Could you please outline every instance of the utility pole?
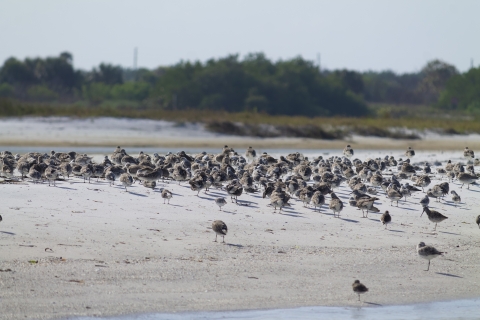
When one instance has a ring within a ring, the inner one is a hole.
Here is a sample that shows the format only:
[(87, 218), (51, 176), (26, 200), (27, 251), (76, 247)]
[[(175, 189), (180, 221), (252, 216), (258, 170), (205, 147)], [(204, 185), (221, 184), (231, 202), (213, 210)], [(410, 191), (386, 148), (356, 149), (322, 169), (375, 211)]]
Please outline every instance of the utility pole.
[(134, 80), (136, 83), (137, 79), (137, 65), (138, 53), (138, 49), (136, 46), (134, 49), (134, 55), (133, 68)]
[(321, 54), (319, 53), (317, 53), (317, 65), (319, 73), (321, 73)]

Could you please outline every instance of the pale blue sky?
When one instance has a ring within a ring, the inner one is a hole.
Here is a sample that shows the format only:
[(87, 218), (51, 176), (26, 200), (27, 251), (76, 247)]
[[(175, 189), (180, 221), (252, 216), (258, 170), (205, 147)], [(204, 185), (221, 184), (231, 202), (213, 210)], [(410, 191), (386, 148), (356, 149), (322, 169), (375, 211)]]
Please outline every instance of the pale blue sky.
[(310, 60), (316, 60), (317, 51), (321, 53), (322, 67), (330, 69), (345, 68), (359, 70), (382, 70), (389, 69), (399, 72), (416, 72), (430, 59), (439, 58), (453, 64), (462, 71), (469, 69), (471, 57), (477, 67), (480, 63), (480, 1), (474, 0), (453, 1), (449, 0), (338, 0), (333, 1), (283, 0), (138, 0), (134, 1), (112, 0), (0, 0), (0, 62), (11, 56), (19, 58), (54, 55), (66, 50), (73, 53), (75, 68), (90, 69), (103, 61), (128, 67), (133, 66), (133, 47), (139, 47), (138, 66), (151, 68), (173, 64), (181, 60), (205, 60), (233, 53), (263, 52), (271, 59), (287, 59), (299, 55)]

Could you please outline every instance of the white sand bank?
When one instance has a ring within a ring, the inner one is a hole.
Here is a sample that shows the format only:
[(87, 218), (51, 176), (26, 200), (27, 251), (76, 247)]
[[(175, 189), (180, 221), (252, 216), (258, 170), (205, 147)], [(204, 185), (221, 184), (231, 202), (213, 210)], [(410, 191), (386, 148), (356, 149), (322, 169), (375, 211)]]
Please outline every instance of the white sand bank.
[[(480, 296), (480, 231), (474, 220), (479, 213), (480, 191), (478, 186), (463, 190), (455, 183), (449, 188), (458, 191), (464, 203), (456, 209), (449, 198), (441, 203), (430, 202), (432, 207), (449, 217), (432, 232), (433, 225), (422, 212), (418, 201), (424, 194), (420, 192), (393, 208), (382, 193), (376, 205), (382, 212), (389, 209), (394, 221), (386, 231), (379, 221), (380, 214), (369, 213), (369, 219), (362, 219), (362, 212), (348, 206), (348, 188), (344, 185), (336, 192), (347, 205), (339, 218), (333, 218), (331, 211), (324, 206), (319, 213), (294, 200), (291, 208), (275, 214), (261, 194), (240, 196), (239, 200), (247, 206), (228, 203), (221, 212), (212, 200), (218, 195), (226, 196), (224, 191), (212, 189), (208, 194), (201, 193), (199, 197), (185, 184), (163, 184), (175, 194), (169, 205), (163, 204), (158, 187), (155, 191), (135, 184), (127, 193), (118, 186), (110, 187), (103, 181), (84, 184), (81, 179), (75, 178), (52, 187), (28, 182), (16, 184), (0, 184), (1, 205), (0, 240), (0, 319), (48, 319), (79, 315), (108, 315), (143, 312), (199, 310), (225, 310), (323, 305), (328, 306), (358, 306), (357, 298), (351, 290), (351, 283), (358, 278), (369, 287), (363, 306), (410, 303), (476, 297)], [(432, 260), (430, 271), (426, 273), (427, 262), (416, 255), (415, 246), (421, 241), (447, 252), (445, 256)], [(230, 229), (225, 244), (213, 242), (215, 235), (209, 228), (215, 219), (224, 220)], [(459, 161), (460, 153), (420, 153), (415, 160), (452, 159)], [(379, 155), (379, 152), (357, 152), (360, 159)]]
[(323, 140), (299, 138), (261, 138), (232, 136), (208, 132), (202, 124), (183, 123), (179, 124), (167, 121), (142, 119), (108, 118), (97, 118), (79, 119), (63, 117), (56, 117), (38, 118), (27, 117), (23, 118), (6, 118), (0, 119), (0, 146), (22, 146), (71, 147), (80, 146), (87, 147), (106, 146), (110, 147), (115, 146), (120, 142), (123, 147), (161, 147), (184, 148), (192, 147), (217, 148), (226, 144), (238, 148), (244, 148), (250, 146), (258, 148), (333, 149), (343, 148), (347, 142), (357, 149), (398, 149), (402, 150), (410, 146), (423, 150), (454, 150), (468, 146), (473, 149), (480, 149), (480, 135), (476, 134), (468, 135), (451, 135), (447, 136), (430, 133), (423, 134), (421, 140), (400, 140), (372, 137), (353, 136), (345, 140)]

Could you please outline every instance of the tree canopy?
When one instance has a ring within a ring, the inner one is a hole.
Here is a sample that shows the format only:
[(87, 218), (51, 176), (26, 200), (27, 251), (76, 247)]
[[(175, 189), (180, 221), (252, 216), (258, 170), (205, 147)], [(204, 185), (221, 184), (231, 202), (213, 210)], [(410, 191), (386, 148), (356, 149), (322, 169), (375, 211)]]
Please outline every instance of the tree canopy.
[(252, 111), (280, 115), (327, 116), (365, 116), (369, 114), (368, 103), (406, 104), (421, 104), (434, 105), (444, 108), (480, 109), (478, 91), (478, 69), (473, 69), (461, 75), (454, 66), (439, 60), (430, 61), (419, 72), (398, 74), (391, 71), (373, 72), (359, 72), (352, 70), (321, 70), (312, 62), (299, 57), (287, 60), (271, 61), (262, 53), (250, 53), (242, 59), (237, 54), (201, 62), (182, 61), (172, 66), (160, 67), (154, 70), (143, 69), (133, 70), (114, 65), (103, 63), (89, 71), (75, 70), (73, 55), (65, 51), (57, 57), (17, 59), (13, 57), (6, 60), (0, 70), (0, 97), (37, 102), (66, 102), (83, 101), (94, 106), (107, 101), (124, 101), (134, 105), (177, 110), (198, 109), (222, 110), (231, 112)]

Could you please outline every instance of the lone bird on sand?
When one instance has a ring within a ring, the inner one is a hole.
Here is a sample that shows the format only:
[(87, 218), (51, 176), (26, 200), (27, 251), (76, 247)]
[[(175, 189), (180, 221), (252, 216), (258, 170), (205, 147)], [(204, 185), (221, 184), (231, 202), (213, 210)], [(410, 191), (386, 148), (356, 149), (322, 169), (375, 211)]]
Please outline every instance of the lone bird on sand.
[(405, 156), (408, 158), (413, 158), (411, 157), (415, 156), (415, 151), (410, 147), (409, 146), (406, 152), (405, 151)]
[(351, 146), (349, 145), (348, 145), (344, 148), (343, 153), (347, 158), (351, 158), (354, 154), (354, 152)]
[(387, 229), (387, 224), (391, 222), (391, 217), (389, 213), (389, 211), (385, 211), (380, 218), (380, 221), (385, 225), (385, 229)]
[(224, 238), (228, 231), (228, 229), (226, 225), (223, 221), (219, 220), (215, 220), (212, 224), (212, 230), (216, 233), (216, 237), (214, 242), (217, 242), (217, 236), (220, 235), (223, 237), (223, 243), (225, 243)]
[(165, 200), (168, 200), (168, 205), (171, 198), (172, 198), (172, 194), (171, 191), (167, 190), (168, 189), (163, 189), (161, 195), (161, 196), (164, 200), (164, 204), (165, 204)]
[(368, 292), (368, 288), (364, 285), (358, 280), (355, 280), (353, 284), (352, 285), (353, 290), (358, 296), (358, 301), (360, 301), (360, 294), (362, 294)]
[(423, 210), (421, 216), (422, 216), (424, 212), (427, 214), (428, 218), (430, 221), (435, 223), (435, 225), (434, 232), (436, 229), (437, 223), (441, 222), (444, 220), (448, 219), (449, 218), (436, 211), (432, 210), (430, 210), (428, 206), (425, 207), (423, 207)]
[(417, 252), (420, 257), (428, 260), (428, 266), (426, 271), (429, 271), (430, 261), (432, 259), (442, 255), (443, 253), (431, 246), (426, 246), (424, 242), (420, 242), (417, 246)]
[(215, 203), (219, 206), (220, 210), (221, 212), (222, 210), (222, 206), (225, 206), (227, 203), (226, 199), (223, 197), (219, 197), (215, 199)]

